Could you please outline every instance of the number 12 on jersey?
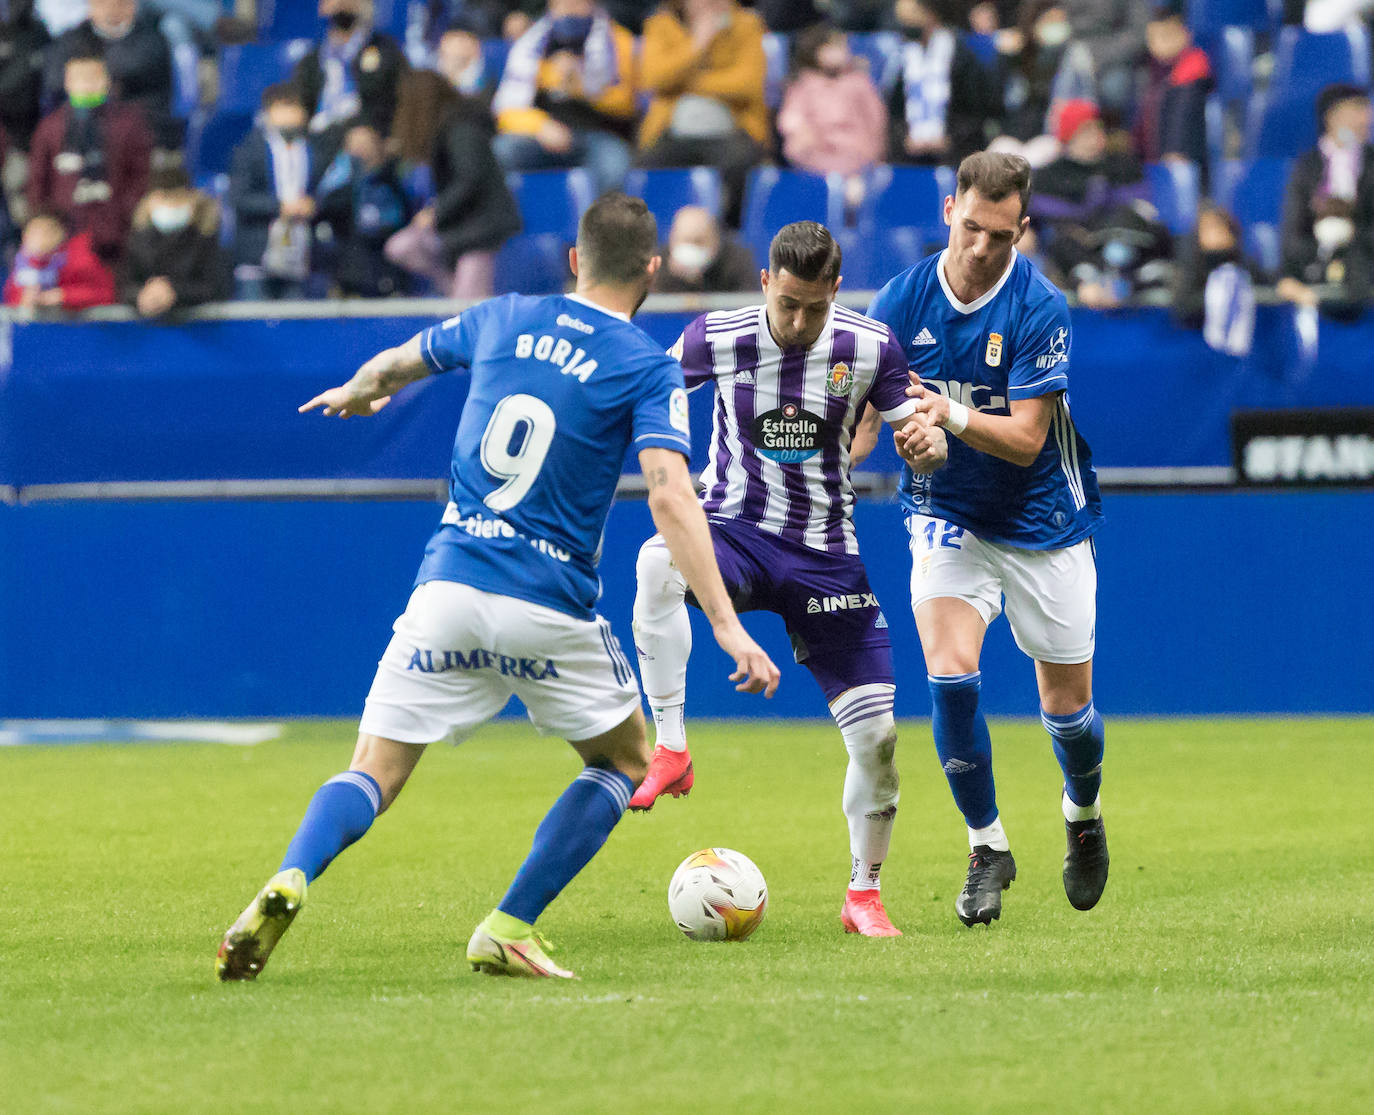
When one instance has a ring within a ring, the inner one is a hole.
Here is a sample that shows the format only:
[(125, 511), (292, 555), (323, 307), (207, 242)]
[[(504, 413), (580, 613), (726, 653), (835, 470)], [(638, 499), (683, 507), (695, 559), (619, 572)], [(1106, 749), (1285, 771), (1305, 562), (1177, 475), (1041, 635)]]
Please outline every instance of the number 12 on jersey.
[(483, 468), (493, 477), (504, 482), (484, 497), (483, 502), (496, 513), (514, 508), (530, 491), (542, 467), (556, 433), (556, 419), (553, 411), (542, 399), (528, 394), (513, 394), (500, 400), (494, 409), (480, 442), (480, 458)]

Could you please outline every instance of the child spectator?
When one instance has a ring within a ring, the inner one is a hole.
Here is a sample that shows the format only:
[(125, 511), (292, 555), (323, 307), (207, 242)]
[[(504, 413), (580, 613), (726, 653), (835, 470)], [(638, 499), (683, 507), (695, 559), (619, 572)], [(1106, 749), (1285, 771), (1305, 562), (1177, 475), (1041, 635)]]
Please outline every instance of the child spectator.
[(410, 217), (410, 203), (398, 174), (396, 160), (385, 155), (382, 137), (368, 124), (356, 124), (346, 132), (344, 148), (326, 170), (316, 191), (318, 201), (317, 218), (328, 223), (334, 245), (333, 278), (341, 294), (365, 297), (387, 297), (402, 288), (404, 272), (386, 259), (383, 248), (390, 237), (406, 226)]
[(308, 113), (298, 91), (287, 82), (268, 87), (263, 94), (264, 111), (260, 122), (234, 152), (230, 177), (230, 203), (236, 214), (235, 277), (239, 298), (254, 300), (303, 297), (309, 273), (315, 203), (311, 193), (319, 177), (319, 161), (306, 132)]
[(106, 262), (116, 263), (123, 252), (134, 208), (146, 193), (153, 139), (138, 108), (109, 101), (110, 77), (102, 56), (94, 52), (70, 56), (65, 63), (64, 86), (69, 102), (43, 119), (33, 135), (27, 189), (28, 212), (59, 213), (73, 230), (90, 232), (92, 245)]
[(90, 232), (70, 236), (62, 218), (57, 214), (39, 213), (28, 220), (11, 273), (3, 288), (5, 305), (28, 310), (58, 308), (75, 310), (115, 303), (115, 277), (94, 252)]
[(135, 211), (121, 278), (121, 298), (144, 317), (160, 317), (168, 312), (228, 298), (230, 291), (229, 267), (219, 240), (220, 216), (217, 202), (210, 196), (193, 188), (184, 169), (177, 167), (152, 172), (149, 192)]
[(580, 166), (590, 170), (599, 192), (620, 187), (631, 163), (631, 140), (637, 114), (638, 77), (634, 37), (591, 0), (550, 0), (547, 11), (512, 47), (493, 104), (499, 132), (494, 147), (499, 162), (511, 171)]
[(1253, 337), (1255, 318), (1254, 286), (1261, 276), (1243, 254), (1240, 225), (1234, 216), (1219, 206), (1204, 202), (1200, 207), (1194, 233), (1181, 246), (1171, 302), (1174, 313), (1185, 326), (1201, 329), (1209, 347), (1234, 356), (1248, 355)]
[(887, 111), (867, 68), (856, 64), (845, 33), (822, 23), (797, 35), (795, 50), (796, 76), (785, 92), (777, 122), (787, 160), (797, 168), (819, 174), (838, 173), (849, 177), (884, 159), (887, 143)]
[(417, 213), (408, 226), (395, 234), (386, 244), (386, 257), (398, 266), (429, 279), (442, 294), (463, 299), (479, 299), (492, 295), (495, 253), (508, 238), (521, 231), (520, 213), (492, 150), (492, 121), (481, 100), (464, 97), (442, 76), (430, 71), (413, 71), (403, 85), (393, 142), (402, 161), (414, 167), (429, 166), (434, 199)]

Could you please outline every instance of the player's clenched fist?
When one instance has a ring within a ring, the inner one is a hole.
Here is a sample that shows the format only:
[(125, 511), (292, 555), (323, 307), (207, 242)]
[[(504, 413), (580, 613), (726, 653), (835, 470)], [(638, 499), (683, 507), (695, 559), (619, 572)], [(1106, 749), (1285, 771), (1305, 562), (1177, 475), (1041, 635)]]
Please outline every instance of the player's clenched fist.
[(945, 433), (928, 415), (918, 411), (900, 428), (894, 431), (894, 443), (900, 457), (919, 475), (929, 475), (942, 466), (948, 458), (948, 443)]

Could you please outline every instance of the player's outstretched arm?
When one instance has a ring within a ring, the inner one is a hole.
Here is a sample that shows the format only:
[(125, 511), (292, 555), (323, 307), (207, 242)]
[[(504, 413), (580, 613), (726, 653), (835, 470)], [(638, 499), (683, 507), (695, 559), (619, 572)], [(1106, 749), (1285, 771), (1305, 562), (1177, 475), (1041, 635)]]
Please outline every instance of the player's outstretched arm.
[(727, 593), (715, 559), (706, 519), (695, 493), (684, 456), (673, 450), (652, 448), (639, 452), (639, 461), (648, 486), (648, 501), (654, 524), (712, 626), (713, 634), (720, 647), (734, 660), (736, 669), (730, 676), (737, 690), (773, 696), (779, 683), (779, 669), (742, 627)]
[(375, 414), (389, 402), (392, 395), (403, 387), (428, 375), (431, 371), (421, 355), (420, 340), (418, 335), (401, 345), (381, 352), (364, 363), (348, 382), (324, 392), (297, 409), (301, 414), (321, 406), (325, 416), (338, 416), (342, 418)]
[(1009, 415), (992, 415), (972, 410), (926, 387), (915, 374), (911, 373), (911, 385), (907, 390), (907, 395), (917, 400), (917, 414), (927, 416), (930, 422), (954, 435), (971, 447), (1023, 467), (1028, 467), (1034, 463), (1043, 448), (1059, 393), (1011, 401)]

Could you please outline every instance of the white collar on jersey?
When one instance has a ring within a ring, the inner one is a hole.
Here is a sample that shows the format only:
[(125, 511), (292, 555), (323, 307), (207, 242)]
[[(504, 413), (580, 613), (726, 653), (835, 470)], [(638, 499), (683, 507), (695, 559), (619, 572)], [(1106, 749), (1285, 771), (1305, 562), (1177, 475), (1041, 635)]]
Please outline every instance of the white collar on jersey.
[(600, 312), (627, 322), (631, 321), (629, 315), (607, 308), (576, 293), (570, 293), (564, 296), (570, 299)]
[(948, 249), (942, 251), (936, 263), (936, 268), (940, 286), (951, 305), (959, 312), (966, 315), (978, 311), (990, 302), (1002, 288), (1014, 268), (1018, 253), (1013, 247), (1011, 258), (1005, 272), (991, 288), (972, 302), (968, 303), (961, 302), (953, 292), (945, 275), (944, 264)]

